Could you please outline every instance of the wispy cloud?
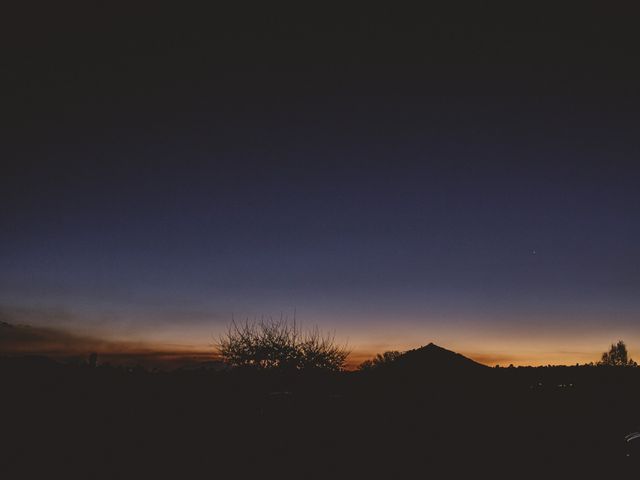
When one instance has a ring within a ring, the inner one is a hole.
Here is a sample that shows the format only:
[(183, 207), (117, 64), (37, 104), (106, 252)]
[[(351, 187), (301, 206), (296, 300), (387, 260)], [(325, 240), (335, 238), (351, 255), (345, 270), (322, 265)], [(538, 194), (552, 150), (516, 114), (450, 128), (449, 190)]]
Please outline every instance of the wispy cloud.
[(156, 366), (171, 367), (201, 361), (215, 359), (214, 348), (204, 350), (190, 345), (160, 344), (111, 340), (104, 340), (93, 336), (76, 334), (60, 328), (22, 325), (14, 325), (1, 320), (0, 325), (0, 355), (24, 355), (33, 354), (44, 355), (56, 358), (84, 357), (96, 351), (103, 360), (116, 364), (139, 364), (147, 366)]
[(502, 354), (482, 353), (478, 353), (471, 352), (467, 353), (464, 353), (464, 355), (482, 364), (490, 366), (499, 365), (503, 365), (513, 363), (517, 363), (521, 358), (515, 355)]

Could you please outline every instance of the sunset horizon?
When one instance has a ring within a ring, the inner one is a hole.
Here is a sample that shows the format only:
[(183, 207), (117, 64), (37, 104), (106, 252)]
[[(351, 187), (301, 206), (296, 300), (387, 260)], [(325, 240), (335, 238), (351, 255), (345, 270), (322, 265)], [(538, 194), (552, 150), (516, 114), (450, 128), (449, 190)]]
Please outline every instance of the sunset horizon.
[(640, 470), (640, 65), (640, 10), (631, 2), (420, 2), (419, 7), (384, 3), (270, 2), (58, 2), (9, 2), (1, 15), (0, 202), (0, 382), (3, 413), (0, 479), (252, 479), (501, 478), (546, 479), (635, 478)]
[[(177, 335), (170, 328), (167, 333), (160, 330), (151, 335), (130, 330), (110, 335), (101, 327), (79, 329), (46, 324), (28, 323), (28, 313), (18, 322), (11, 322), (12, 317), (4, 312), (0, 320), (10, 327), (17, 327), (21, 332), (20, 336), (0, 339), (0, 349), (7, 355), (42, 355), (60, 359), (82, 359), (93, 353), (97, 353), (102, 361), (118, 365), (141, 365), (151, 367), (169, 369), (211, 360), (221, 360), (217, 345), (219, 337), (226, 332), (231, 322), (212, 328), (201, 326), (186, 335)], [(345, 346), (350, 352), (345, 365), (347, 370), (356, 370), (362, 362), (386, 351), (408, 351), (432, 343), (457, 352), (486, 366), (568, 366), (596, 363), (609, 345), (621, 339), (629, 343), (630, 357), (640, 357), (640, 351), (635, 348), (638, 340), (631, 330), (604, 338), (598, 333), (571, 335), (579, 339), (573, 340), (555, 336), (553, 342), (528, 338), (524, 335), (505, 338), (504, 333), (476, 333), (473, 340), (465, 340), (453, 332), (407, 328), (403, 333), (396, 332), (392, 341), (387, 333), (358, 332), (352, 331), (350, 335), (345, 335), (336, 330), (327, 330), (337, 343)], [(258, 322), (262, 319), (280, 319), (292, 323), (294, 317), (264, 316), (237, 319), (241, 322)], [(317, 328), (319, 324), (309, 324), (298, 317), (295, 321), (301, 329)], [(207, 335), (211, 340), (207, 343), (200, 342)]]

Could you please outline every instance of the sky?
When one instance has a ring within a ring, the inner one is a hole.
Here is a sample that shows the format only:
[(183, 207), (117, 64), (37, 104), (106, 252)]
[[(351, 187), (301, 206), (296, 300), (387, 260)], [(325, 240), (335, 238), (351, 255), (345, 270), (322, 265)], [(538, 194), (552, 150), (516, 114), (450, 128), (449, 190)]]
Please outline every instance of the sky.
[(71, 338), (110, 341), (108, 349), (209, 352), (232, 318), (293, 317), (304, 326), (319, 326), (350, 346), (353, 362), (387, 349), (403, 350), (434, 342), (489, 364), (570, 364), (595, 360), (619, 337), (640, 357), (640, 200), (638, 156), (639, 75), (632, 12), (583, 3), (578, 10), (494, 9), (472, 2), (464, 8), (429, 10), (416, 15), (388, 7), (341, 11), (217, 8), (195, 13), (159, 3), (151, 10), (77, 4), (11, 11), (2, 34), (7, 61), (2, 64), (2, 201), (0, 205), (0, 321), (67, 333)]

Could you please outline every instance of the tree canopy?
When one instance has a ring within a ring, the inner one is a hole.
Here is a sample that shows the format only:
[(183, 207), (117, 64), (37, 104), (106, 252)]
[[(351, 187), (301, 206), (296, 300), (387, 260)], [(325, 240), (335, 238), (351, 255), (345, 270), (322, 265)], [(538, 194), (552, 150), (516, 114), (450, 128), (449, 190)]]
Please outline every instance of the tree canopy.
[(332, 335), (323, 333), (317, 328), (303, 332), (294, 321), (290, 323), (284, 320), (263, 319), (258, 322), (246, 322), (239, 324), (233, 321), (227, 332), (219, 338), (218, 349), (225, 363), (234, 367), (248, 367), (264, 370), (276, 369), (289, 371), (310, 370), (337, 371), (342, 370), (349, 352), (344, 346), (337, 345)]
[(616, 343), (612, 344), (608, 352), (604, 352), (598, 365), (603, 366), (613, 366), (617, 367), (632, 366), (637, 366), (636, 362), (629, 358), (626, 344), (621, 340)]
[(360, 370), (369, 370), (378, 368), (389, 365), (395, 362), (402, 354), (402, 352), (396, 351), (386, 351), (382, 354), (377, 354), (373, 359), (367, 360), (361, 363), (359, 367)]

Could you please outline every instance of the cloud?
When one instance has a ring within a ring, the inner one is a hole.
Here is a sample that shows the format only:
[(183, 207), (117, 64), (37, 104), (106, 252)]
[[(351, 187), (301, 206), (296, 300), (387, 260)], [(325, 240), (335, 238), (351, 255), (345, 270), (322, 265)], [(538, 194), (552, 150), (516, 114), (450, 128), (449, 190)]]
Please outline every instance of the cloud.
[(511, 363), (517, 364), (521, 361), (520, 357), (513, 355), (503, 354), (481, 353), (475, 353), (462, 353), (467, 357), (479, 363), (490, 366), (501, 365), (507, 365)]
[(45, 325), (49, 324), (64, 325), (79, 321), (77, 316), (62, 308), (53, 307), (39, 308), (24, 307), (16, 306), (0, 305), (0, 322), (16, 325), (26, 324), (33, 325)]
[(105, 340), (90, 336), (76, 334), (60, 328), (20, 325), (14, 325), (4, 321), (0, 321), (0, 355), (45, 355), (53, 358), (66, 359), (77, 357), (86, 358), (90, 353), (97, 352), (102, 361), (117, 364), (138, 364), (150, 367), (160, 367), (171, 368), (203, 361), (216, 359), (213, 350), (205, 350), (179, 345), (168, 345), (110, 340)]

